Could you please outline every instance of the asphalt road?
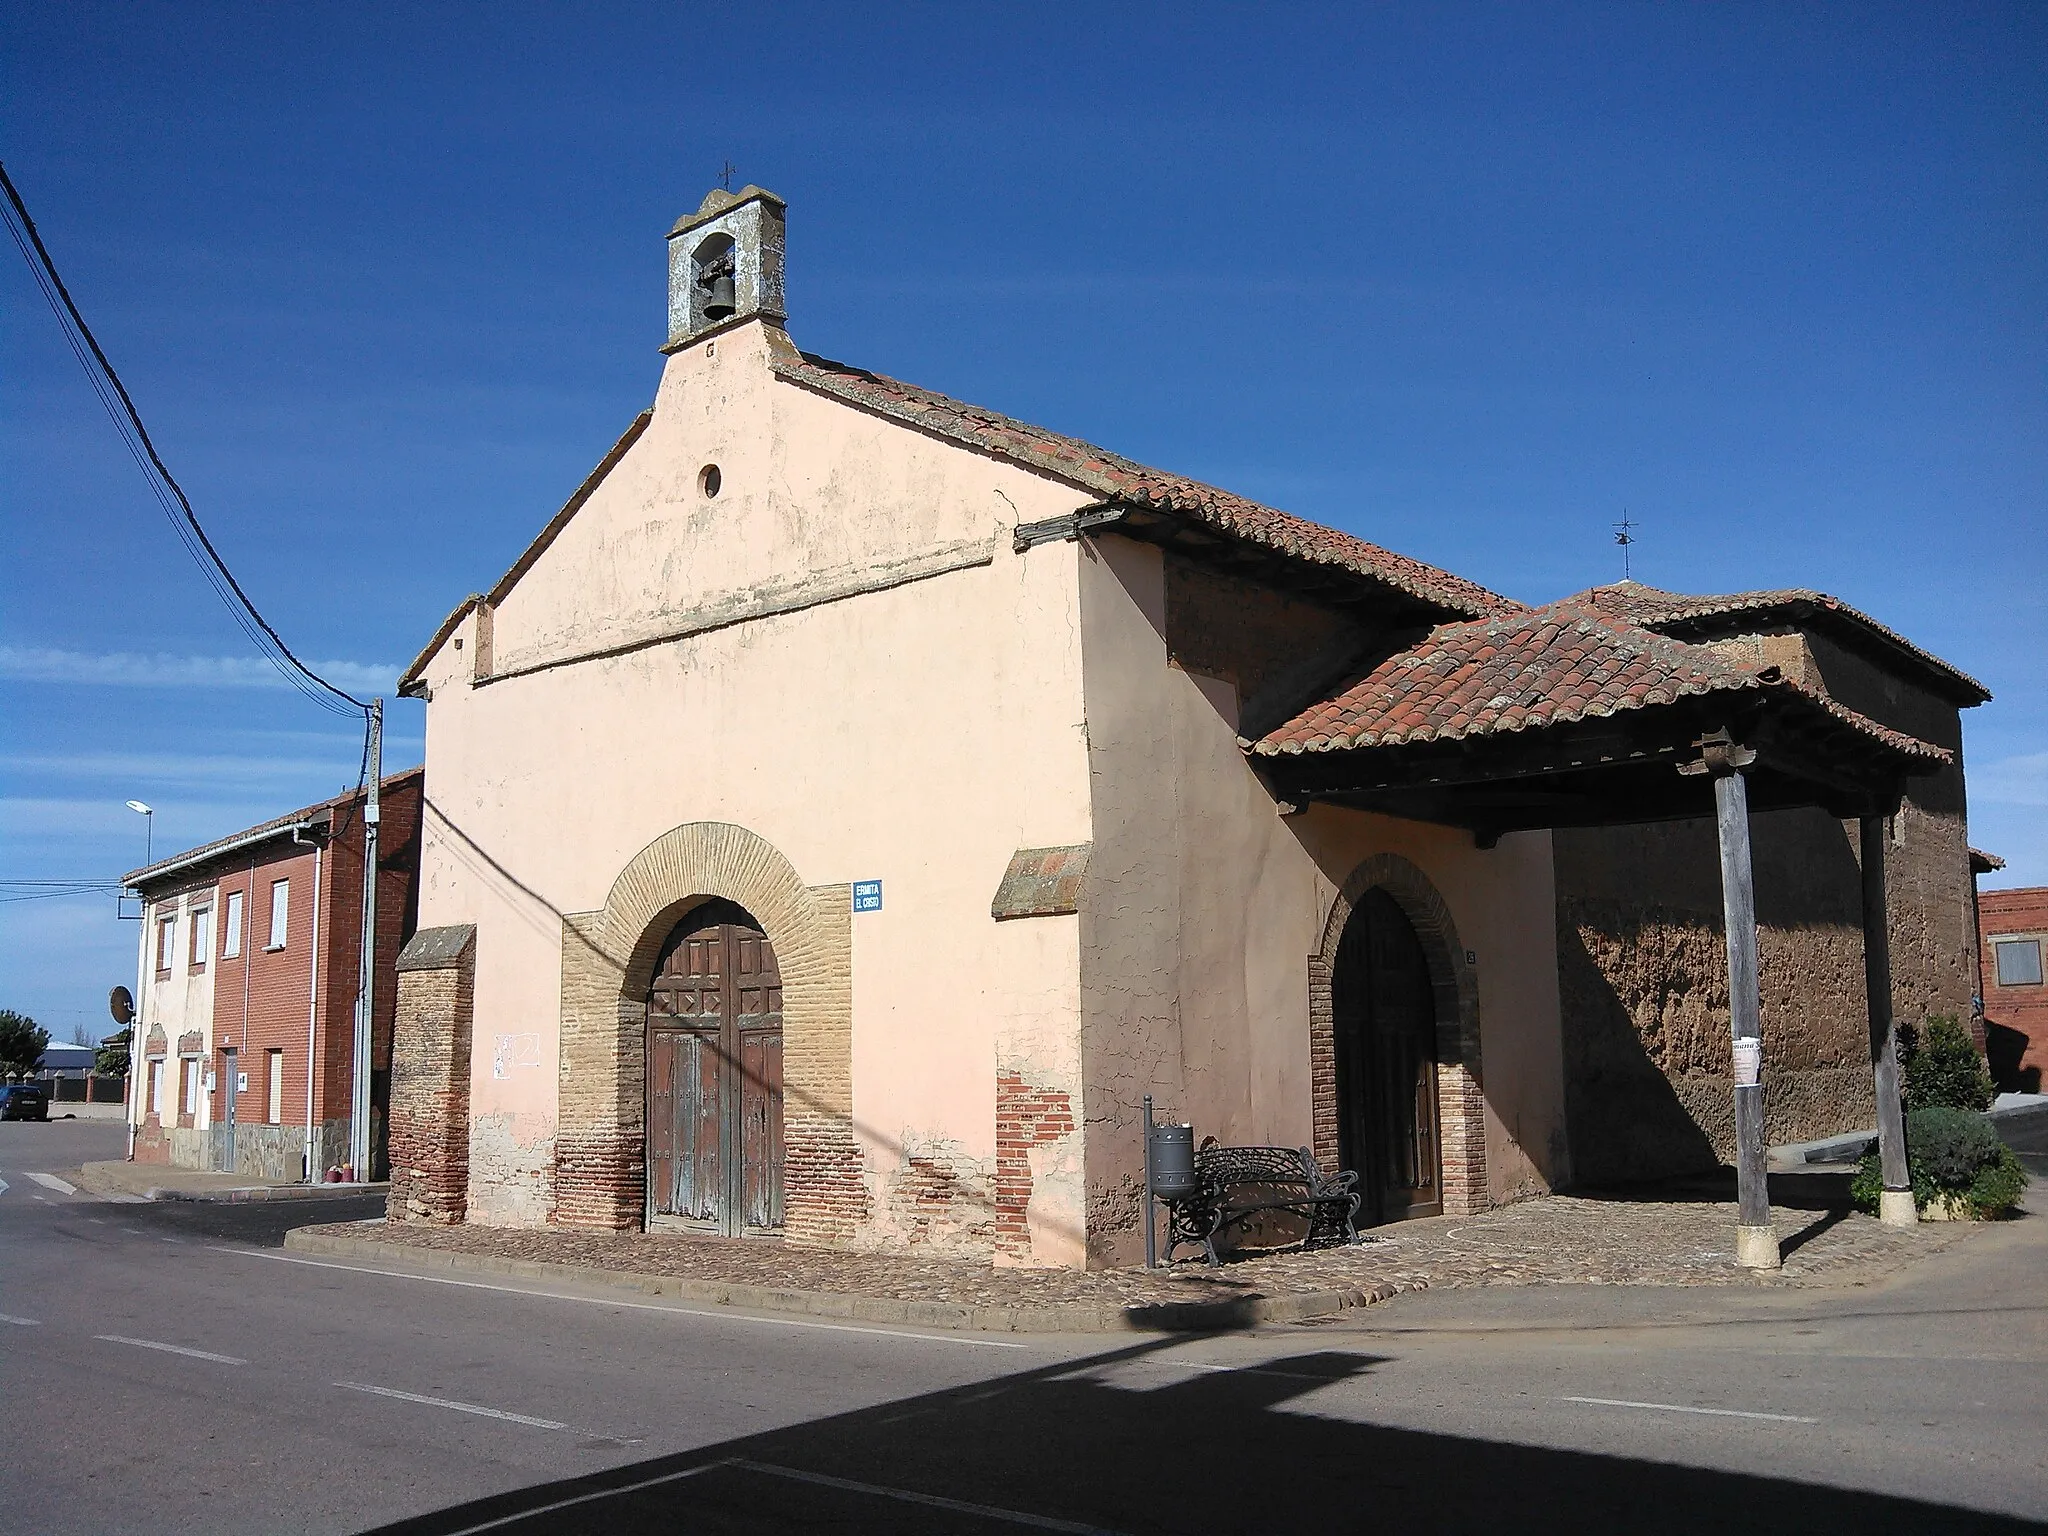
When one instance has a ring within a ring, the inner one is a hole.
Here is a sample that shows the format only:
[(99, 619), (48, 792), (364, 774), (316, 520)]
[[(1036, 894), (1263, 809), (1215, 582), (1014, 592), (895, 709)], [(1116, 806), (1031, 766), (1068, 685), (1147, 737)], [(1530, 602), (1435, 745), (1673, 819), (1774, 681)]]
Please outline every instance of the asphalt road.
[(239, 1207), (94, 1203), (29, 1176), (118, 1152), (119, 1126), (0, 1124), (0, 1430), (8, 1447), (0, 1530), (48, 1532), (452, 1532), (1541, 1531), (2036, 1531), (2047, 1516), (2048, 1215), (2003, 1224), (1883, 1285), (1839, 1292), (1565, 1287), (1414, 1294), (1337, 1322), (1198, 1338), (985, 1336), (763, 1317), (551, 1285), (404, 1276), (282, 1254), (286, 1226), (345, 1214), (351, 1202)]

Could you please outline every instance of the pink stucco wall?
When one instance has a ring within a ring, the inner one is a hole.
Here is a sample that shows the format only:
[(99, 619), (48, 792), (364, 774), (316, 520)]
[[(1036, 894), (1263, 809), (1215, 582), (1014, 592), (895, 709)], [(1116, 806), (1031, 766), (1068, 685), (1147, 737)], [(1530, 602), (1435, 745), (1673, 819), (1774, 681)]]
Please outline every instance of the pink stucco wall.
[[(478, 924), (471, 1211), (477, 1221), (528, 1225), (546, 1219), (555, 1117), (562, 914), (597, 910), (621, 868), (655, 837), (686, 821), (734, 822), (776, 845), (809, 886), (882, 879), (884, 909), (854, 918), (854, 1117), (866, 1158), (873, 1216), (862, 1241), (900, 1238), (910, 1158), (953, 1168), (971, 1193), (992, 1179), (998, 1059), (1027, 1060), (1046, 1074), (1075, 1073), (1069, 1041), (1077, 986), (1073, 919), (992, 924), (988, 903), (1015, 848), (1086, 841), (1088, 818), (1073, 547), (1012, 554), (1008, 526), (1073, 510), (1085, 496), (811, 394), (770, 374), (763, 327), (750, 324), (669, 358), (649, 428), (497, 609), (489, 643), (500, 680), (471, 686), (476, 620), (466, 620), (427, 666), (429, 800), (420, 924)], [(1078, 1243), (1079, 1161), (1050, 1148), (1032, 1208), (1045, 1262), (1069, 1262)], [(942, 1248), (986, 1251), (966, 1213), (922, 1235)], [(704, 465), (719, 465), (720, 494), (700, 494)], [(724, 625), (663, 643), (641, 643), (708, 623)], [(554, 661), (640, 644), (602, 659)]]
[[(1009, 529), (1087, 505), (1088, 494), (807, 391), (770, 371), (774, 335), (755, 322), (676, 352), (666, 364), (650, 425), (481, 627), (472, 613), (428, 661), (428, 793), (420, 925), (477, 924), (470, 1217), (483, 1223), (536, 1224), (548, 1219), (557, 1113), (563, 914), (595, 912), (634, 855), (685, 822), (731, 822), (767, 840), (811, 887), (882, 879), (884, 909), (853, 917), (853, 1110), (869, 1210), (853, 1241), (1054, 1265), (1136, 1257), (1141, 1095), (1228, 1142), (1310, 1142), (1307, 966), (1342, 882), (1369, 855), (1398, 851), (1434, 881), (1476, 958), (1484, 1038), (1489, 1190), (1501, 1199), (1561, 1177), (1561, 1096), (1549, 837), (1524, 833), (1482, 853), (1466, 833), (1325, 808), (1284, 819), (1238, 748), (1233, 685), (1178, 669), (1165, 652), (1161, 554), (1121, 536), (1012, 549)], [(1093, 843), (1081, 915), (993, 922), (988, 903), (1015, 849)], [(998, 1179), (1028, 1188), (1028, 1243), (999, 1240)], [(700, 472), (714, 463), (722, 489), (706, 498)], [(480, 643), (492, 677), (473, 681)]]
[(1141, 1251), (1136, 1198), (1142, 1177), (1141, 1096), (1153, 1092), (1162, 1117), (1184, 1118), (1227, 1144), (1309, 1145), (1311, 1109), (1307, 964), (1344, 880), (1372, 854), (1397, 853), (1421, 869), (1441, 894), (1477, 964), (1482, 1040), (1489, 1192), (1495, 1200), (1544, 1189), (1565, 1177), (1553, 887), (1548, 833), (1518, 834), (1483, 852), (1464, 831), (1327, 807), (1283, 819), (1237, 745), (1236, 691), (1230, 683), (1181, 671), (1167, 655), (1163, 558), (1159, 549), (1115, 536), (1089, 541), (1079, 565), (1094, 845), (1081, 945), (1090, 1248), (1095, 1263), (1128, 1262)]

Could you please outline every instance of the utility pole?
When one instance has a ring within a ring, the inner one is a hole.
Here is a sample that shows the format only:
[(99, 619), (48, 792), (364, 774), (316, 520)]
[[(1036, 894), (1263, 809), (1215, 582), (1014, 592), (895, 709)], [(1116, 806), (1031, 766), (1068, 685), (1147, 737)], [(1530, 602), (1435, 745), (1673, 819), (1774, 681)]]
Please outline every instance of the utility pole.
[(1714, 777), (1729, 967), (1739, 1208), (1736, 1259), (1741, 1267), (1775, 1269), (1780, 1265), (1780, 1247), (1770, 1222), (1766, 1165), (1760, 1015), (1759, 963), (1746, 785), (1742, 770), (1754, 755), (1741, 748), (1729, 747)]
[(368, 777), (364, 821), (364, 879), (361, 912), (359, 987), (356, 1008), (352, 1076), (350, 1159), (357, 1182), (367, 1182), (372, 1175), (371, 1084), (380, 801), (383, 700), (379, 697), (371, 701), (368, 719)]
[(1763, 1046), (1760, 1013), (1760, 973), (1753, 879), (1753, 866), (1745, 772), (1755, 764), (1757, 752), (1735, 741), (1725, 727), (1700, 738), (1701, 759), (1679, 766), (1680, 774), (1710, 776), (1713, 784), (1723, 892), (1731, 1018), (1734, 1114), (1737, 1149), (1738, 1218), (1736, 1260), (1744, 1268), (1777, 1269), (1781, 1262), (1781, 1249), (1770, 1221), (1762, 1071)]
[(1860, 828), (1863, 933), (1868, 1021), (1879, 1141), (1881, 1179), (1880, 1218), (1885, 1225), (1911, 1227), (1918, 1223), (1917, 1209), (1913, 1198), (1903, 1122), (1889, 952), (1885, 859), (1886, 827), (1883, 815), (1861, 817)]

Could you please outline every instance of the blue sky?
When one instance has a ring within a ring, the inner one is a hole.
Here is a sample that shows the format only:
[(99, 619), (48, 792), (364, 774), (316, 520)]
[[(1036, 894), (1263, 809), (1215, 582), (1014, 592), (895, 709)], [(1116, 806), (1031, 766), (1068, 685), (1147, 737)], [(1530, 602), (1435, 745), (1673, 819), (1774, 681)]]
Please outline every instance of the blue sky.
[[(1366, 536), (1530, 600), (1619, 576), (1610, 522), (1638, 520), (1637, 577), (1683, 591), (1818, 586), (1863, 607), (1988, 683), (1997, 701), (1967, 717), (1973, 840), (2012, 859), (2002, 884), (2048, 884), (2048, 515), (2048, 11), (2036, 5), (1180, 6), (100, 6), (4, 5), (0, 147), (48, 242), (218, 544), (292, 645), (366, 687), (397, 672), (461, 596), (496, 577), (650, 397), (661, 361), (664, 231), (731, 163), (790, 201), (790, 328), (801, 345), (1058, 428)], [(0, 722), (0, 877), (107, 877), (142, 861), (131, 796), (153, 803), (158, 852), (202, 841), (353, 783), (359, 745), (348, 729), (271, 685), (171, 535), (14, 253), (0, 249)], [(98, 1030), (107, 986), (133, 976), (133, 927), (92, 898), (0, 905), (0, 1003)], [(394, 704), (388, 764), (419, 760), (420, 707)]]

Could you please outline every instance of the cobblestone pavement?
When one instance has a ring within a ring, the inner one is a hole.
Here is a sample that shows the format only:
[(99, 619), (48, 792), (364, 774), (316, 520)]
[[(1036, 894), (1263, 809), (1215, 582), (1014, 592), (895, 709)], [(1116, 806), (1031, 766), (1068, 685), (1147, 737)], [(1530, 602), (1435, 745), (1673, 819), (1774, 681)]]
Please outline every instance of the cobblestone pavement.
[(1377, 1229), (1359, 1246), (1243, 1259), (1215, 1268), (1185, 1259), (1169, 1270), (1125, 1269), (1089, 1272), (998, 1268), (966, 1261), (792, 1248), (777, 1241), (372, 1223), (337, 1223), (310, 1229), (436, 1250), (791, 1290), (969, 1305), (1026, 1307), (1080, 1302), (1114, 1306), (1209, 1302), (1353, 1289), (1379, 1297), (1427, 1287), (1587, 1283), (1679, 1286), (1861, 1284), (1970, 1237), (1978, 1223), (1926, 1224), (1905, 1232), (1853, 1213), (1773, 1208), (1773, 1222), (1786, 1248), (1785, 1268), (1773, 1275), (1740, 1270), (1732, 1263), (1736, 1206), (1724, 1201), (1637, 1201), (1557, 1196), (1520, 1203), (1475, 1217), (1436, 1217)]

